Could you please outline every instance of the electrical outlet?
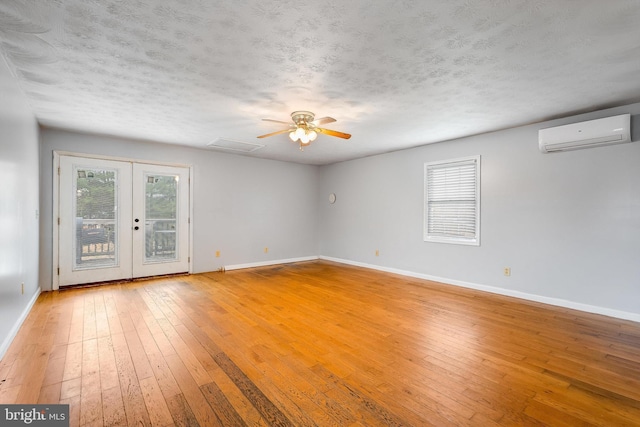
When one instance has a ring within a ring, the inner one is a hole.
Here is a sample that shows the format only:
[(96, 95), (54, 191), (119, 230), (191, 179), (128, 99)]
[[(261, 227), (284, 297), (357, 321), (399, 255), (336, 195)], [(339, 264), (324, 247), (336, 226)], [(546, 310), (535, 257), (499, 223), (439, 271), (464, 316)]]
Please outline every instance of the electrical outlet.
[(376, 249), (375, 254), (375, 256), (379, 256), (379, 251), (380, 250)]
[(218, 249), (215, 253), (216, 258), (217, 257), (220, 257), (220, 252)]
[(509, 267), (505, 267), (504, 270), (504, 275), (506, 276), (510, 276), (511, 274), (511, 268)]
[(269, 250), (268, 247), (265, 247), (264, 249), (264, 253), (268, 253)]

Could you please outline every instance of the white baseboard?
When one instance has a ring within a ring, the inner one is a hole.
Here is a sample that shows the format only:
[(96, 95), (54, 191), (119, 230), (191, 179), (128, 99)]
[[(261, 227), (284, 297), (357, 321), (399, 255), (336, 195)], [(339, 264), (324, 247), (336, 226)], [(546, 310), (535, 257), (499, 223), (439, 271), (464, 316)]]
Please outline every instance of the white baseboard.
[(30, 312), (37, 299), (41, 292), (41, 288), (38, 288), (36, 292), (27, 305), (9, 333), (0, 346), (0, 360), (2, 359), (8, 350), (11, 344), (18, 332), (24, 321)]
[(496, 287), (439, 277), (403, 270), (364, 263), (348, 260), (324, 256), (319, 256), (320, 259), (382, 271), (415, 278), (422, 279), (488, 292), (556, 306), (627, 320), (640, 322), (640, 314), (622, 311), (570, 301), (562, 299), (547, 297)]
[(320, 257), (316, 256), (310, 256), (308, 257), (303, 257), (287, 259), (275, 260), (260, 262), (233, 265), (225, 266), (225, 270), (235, 270), (240, 269), (257, 267), (274, 265), (281, 264), (285, 264), (298, 262), (316, 260)]

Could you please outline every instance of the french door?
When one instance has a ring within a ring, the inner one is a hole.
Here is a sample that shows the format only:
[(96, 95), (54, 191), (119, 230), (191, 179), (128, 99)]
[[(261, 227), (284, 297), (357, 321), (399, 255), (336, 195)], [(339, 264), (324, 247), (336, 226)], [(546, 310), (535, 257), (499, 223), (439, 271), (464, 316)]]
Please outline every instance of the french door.
[(58, 215), (58, 286), (127, 279), (184, 272), (189, 272), (189, 168), (61, 155), (59, 159)]

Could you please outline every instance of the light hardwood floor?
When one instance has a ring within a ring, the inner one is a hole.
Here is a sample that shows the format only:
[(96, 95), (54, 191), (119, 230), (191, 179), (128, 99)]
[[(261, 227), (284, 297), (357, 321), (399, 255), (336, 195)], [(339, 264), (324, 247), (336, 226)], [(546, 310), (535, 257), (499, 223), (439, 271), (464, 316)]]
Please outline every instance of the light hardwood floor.
[(520, 426), (640, 426), (640, 324), (450, 286), (321, 261), (219, 273), (212, 273), (42, 293), (0, 365), (0, 403), (70, 403), (71, 425), (76, 425), (325, 426), (515, 425)]

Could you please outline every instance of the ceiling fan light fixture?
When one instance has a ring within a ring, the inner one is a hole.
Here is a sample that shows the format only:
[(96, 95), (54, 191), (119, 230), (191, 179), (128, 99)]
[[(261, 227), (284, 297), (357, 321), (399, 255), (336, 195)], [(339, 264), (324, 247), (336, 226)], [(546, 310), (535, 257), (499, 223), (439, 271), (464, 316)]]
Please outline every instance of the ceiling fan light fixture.
[(295, 131), (291, 131), (289, 134), (289, 138), (294, 142), (296, 142), (298, 139), (298, 137)]
[(301, 144), (306, 145), (310, 143), (311, 142), (308, 134), (306, 133), (304, 133), (300, 138), (300, 140)]
[(314, 141), (317, 137), (317, 132), (313, 130), (312, 130), (308, 132), (308, 137), (310, 141)]
[(296, 136), (301, 139), (306, 133), (305, 129), (302, 127), (298, 127), (295, 132)]

